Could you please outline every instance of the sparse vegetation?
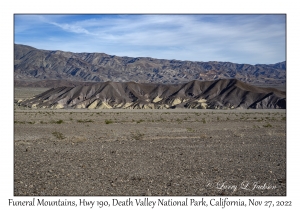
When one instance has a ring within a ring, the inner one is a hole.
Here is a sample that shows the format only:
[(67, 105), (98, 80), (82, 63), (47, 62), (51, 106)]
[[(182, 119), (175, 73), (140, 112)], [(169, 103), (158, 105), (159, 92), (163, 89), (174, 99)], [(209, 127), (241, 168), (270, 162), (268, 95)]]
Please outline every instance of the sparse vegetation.
[(61, 120), (55, 121), (56, 120), (51, 120), (50, 123), (57, 124), (61, 124), (65, 121)]
[(51, 134), (57, 138), (57, 139), (61, 140), (67, 138), (60, 132), (54, 131), (56, 132), (54, 132)]
[(265, 125), (262, 126), (265, 127), (271, 127), (273, 126), (269, 123)]
[(114, 121), (105, 119), (105, 124), (112, 124), (113, 122)]
[[(129, 185), (141, 184), (146, 188), (139, 193), (154, 195), (162, 194), (161, 187), (156, 192), (153, 186), (170, 187), (177, 187), (175, 195), (187, 193), (196, 194), (201, 192), (193, 188), (188, 192), (178, 185), (194, 186), (195, 180), (192, 175), (203, 172), (202, 178), (208, 180), (212, 177), (231, 179), (232, 171), (236, 171), (240, 176), (239, 182), (243, 182), (245, 177), (249, 177), (250, 170), (243, 170), (243, 164), (251, 169), (258, 180), (262, 180), (276, 172), (276, 177), (285, 178), (285, 171), (286, 157), (284, 148), (286, 147), (286, 131), (285, 110), (278, 110), (278, 115), (273, 115), (277, 110), (272, 110), (270, 116), (263, 110), (258, 110), (257, 115), (254, 110), (213, 110), (202, 110), (198, 111), (177, 109), (173, 110), (124, 110), (119, 111), (115, 109), (99, 111), (86, 109), (76, 110), (69, 116), (70, 110), (55, 110), (55, 115), (44, 116), (47, 108), (40, 113), (36, 110), (31, 110), (25, 115), (27, 111), (19, 110), (14, 113), (14, 137), (16, 172), (17, 181), (15, 181), (16, 191), (34, 194), (36, 189), (28, 186), (27, 192), (23, 191), (25, 181), (21, 185), (19, 181), (25, 179), (26, 183), (36, 184), (36, 177), (31, 175), (36, 173), (36, 167), (26, 167), (38, 159), (37, 165), (43, 164), (47, 176), (56, 178), (61, 183), (68, 181), (72, 175), (90, 176), (90, 187), (99, 177), (99, 171), (88, 169), (102, 165), (106, 175), (100, 179), (108, 184), (107, 194), (111, 193), (109, 185), (113, 184), (116, 192), (121, 188), (136, 195), (135, 187), (132, 192), (127, 183), (134, 175), (136, 180)], [(75, 179), (70, 193), (91, 192), (89, 188), (77, 189)], [(116, 179), (116, 166), (119, 173), (132, 174), (122, 180)], [(55, 184), (51, 182), (49, 194), (59, 192), (63, 194)], [(167, 166), (166, 172), (172, 176), (160, 177), (163, 166)], [(144, 176), (149, 174), (149, 169), (154, 177), (159, 178), (157, 182)], [(53, 166), (61, 166), (64, 159), (71, 162), (61, 169)], [(274, 191), (276, 195), (284, 195), (285, 191), (279, 188), (283, 191)], [(258, 189), (250, 193), (262, 195), (262, 191)], [(225, 191), (224, 196), (231, 195), (232, 191)], [(147, 168), (144, 163), (148, 162), (154, 163)], [(137, 183), (138, 176), (142, 177), (142, 183)], [(211, 195), (218, 191), (206, 191)], [(224, 172), (224, 168), (231, 169), (228, 173)], [(269, 170), (260, 171), (262, 167)], [(36, 123), (30, 125), (28, 121)], [(269, 191), (264, 191), (267, 196)], [(158, 167), (159, 170), (151, 170)], [(36, 118), (34, 112), (38, 113)], [(262, 116), (263, 121), (259, 122)], [(257, 169), (257, 164), (261, 167)]]
[(145, 121), (141, 119), (137, 121), (136, 122), (136, 123), (140, 123)]
[(131, 132), (131, 137), (136, 140), (142, 140), (145, 134), (141, 133), (138, 131), (134, 132)]
[(186, 128), (187, 130), (187, 132), (193, 132), (195, 131), (191, 128)]
[(27, 122), (23, 121), (14, 121), (15, 124), (25, 124)]
[(178, 118), (175, 120), (179, 123), (177, 124), (181, 124), (183, 120), (182, 120)]
[(93, 120), (87, 119), (81, 119), (76, 121), (79, 123), (83, 123), (94, 122)]
[(55, 124), (61, 124), (65, 121), (61, 120), (59, 120), (55, 122), (57, 123)]

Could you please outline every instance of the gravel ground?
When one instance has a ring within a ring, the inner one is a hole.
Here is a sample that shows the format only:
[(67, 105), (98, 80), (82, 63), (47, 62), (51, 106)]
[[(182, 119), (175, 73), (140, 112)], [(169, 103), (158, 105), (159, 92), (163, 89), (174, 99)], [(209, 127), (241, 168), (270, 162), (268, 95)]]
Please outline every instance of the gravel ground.
[(34, 87), (36, 88), (26, 87), (15, 87), (14, 90), (14, 99), (17, 100), (26, 98), (30, 98), (41, 93), (46, 91), (50, 89), (51, 88), (40, 88)]
[(103, 110), (23, 110), (15, 109), (14, 124), (14, 195), (19, 196), (60, 195), (58, 196), (77, 195), (141, 196), (140, 195), (150, 196), (178, 195), (183, 196), (202, 195), (224, 195), (229, 196), (248, 195), (286, 195), (286, 110), (233, 110), (229, 111), (195, 110), (154, 110), (150, 111), (140, 110)]

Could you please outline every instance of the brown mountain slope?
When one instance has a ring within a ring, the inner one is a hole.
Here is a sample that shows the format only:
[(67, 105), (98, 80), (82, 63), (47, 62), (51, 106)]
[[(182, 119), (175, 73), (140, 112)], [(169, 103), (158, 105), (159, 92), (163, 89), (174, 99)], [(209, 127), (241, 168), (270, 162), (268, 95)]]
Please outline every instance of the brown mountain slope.
[(286, 99), (285, 92), (270, 88), (261, 88), (249, 85), (235, 79), (223, 79), (225, 80), (207, 81), (192, 81), (187, 83), (167, 85), (163, 84), (124, 82), (111, 82), (97, 83), (93, 85), (70, 87), (63, 87), (53, 88), (33, 98), (17, 102), (22, 106), (45, 108), (81, 108), (98, 109), (115, 108), (138, 109), (152, 109), (175, 108), (189, 108), (204, 109), (208, 108), (213, 109), (242, 108), (244, 109), (251, 108), (267, 109), (280, 108), (286, 109)]
[(233, 78), (250, 83), (273, 84), (284, 84), (286, 79), (286, 62), (268, 65), (264, 64), (253, 65), (245, 64), (238, 64), (227, 62), (218, 62), (214, 61), (206, 62), (198, 62), (174, 60), (158, 59), (143, 57), (134, 58), (109, 55), (102, 53), (77, 53), (58, 51), (40, 50), (29, 46), (14, 44), (14, 76), (15, 80), (60, 80), (94, 82), (103, 82), (107, 81), (124, 82), (133, 81), (141, 83), (156, 83), (173, 84), (187, 82), (193, 80), (202, 80), (202, 81)]

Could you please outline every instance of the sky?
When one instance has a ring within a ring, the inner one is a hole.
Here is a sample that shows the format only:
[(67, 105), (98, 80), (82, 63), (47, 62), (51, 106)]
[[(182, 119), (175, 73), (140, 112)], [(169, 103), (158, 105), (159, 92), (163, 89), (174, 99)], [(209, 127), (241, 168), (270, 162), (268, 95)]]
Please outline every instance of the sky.
[(95, 15), (91, 14), (61, 15), (56, 14), (44, 15), (14, 14), (14, 43), (22, 44), (45, 50), (58, 50), (76, 52), (97, 52), (112, 55), (134, 57), (149, 57), (163, 59), (170, 59), (196, 61), (217, 61), (252, 64), (273, 64), (286, 60), (286, 15), (282, 14), (269, 15), (212, 15), (199, 14), (155, 15), (147, 14), (141, 15), (109, 14)]

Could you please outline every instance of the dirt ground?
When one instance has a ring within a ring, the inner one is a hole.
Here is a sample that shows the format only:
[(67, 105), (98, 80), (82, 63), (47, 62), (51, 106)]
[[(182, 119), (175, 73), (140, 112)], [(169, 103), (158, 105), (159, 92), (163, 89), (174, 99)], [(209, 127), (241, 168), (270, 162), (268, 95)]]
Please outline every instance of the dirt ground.
[(26, 87), (15, 87), (14, 90), (14, 99), (17, 100), (26, 98), (30, 98), (41, 93), (46, 91), (50, 89), (51, 88), (40, 88), (34, 87), (36, 88)]
[(14, 123), (14, 196), (22, 196), (57, 195), (61, 196), (74, 195), (141, 196), (188, 195), (224, 195), (228, 196), (247, 195), (286, 195), (286, 110), (129, 110), (41, 110), (21, 109), (15, 106)]

